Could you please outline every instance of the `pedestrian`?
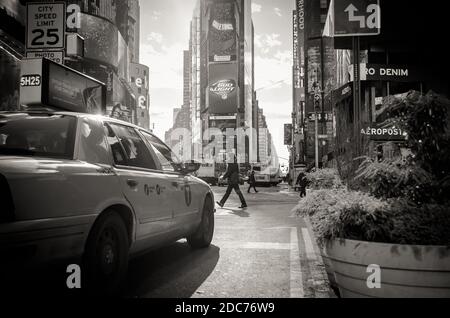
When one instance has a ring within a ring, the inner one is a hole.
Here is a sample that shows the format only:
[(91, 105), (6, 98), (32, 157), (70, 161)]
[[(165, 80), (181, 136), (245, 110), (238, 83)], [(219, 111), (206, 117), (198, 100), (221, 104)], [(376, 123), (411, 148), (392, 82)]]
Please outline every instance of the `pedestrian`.
[(296, 185), (297, 183), (300, 189), (300, 196), (301, 198), (306, 197), (306, 191), (307, 183), (308, 183), (306, 175), (302, 172), (303, 173), (300, 173), (297, 179)]
[(259, 193), (258, 192), (256, 188), (256, 184), (255, 171), (252, 171), (249, 177), (248, 183), (249, 183), (248, 193), (250, 193), (251, 189), (253, 188), (255, 192), (255, 193)]
[(228, 186), (225, 194), (221, 201), (217, 203), (222, 209), (232, 192), (234, 190), (239, 197), (242, 205), (238, 208), (247, 208), (247, 204), (239, 186), (239, 182), (240, 178), (239, 173), (239, 166), (237, 162), (236, 157), (233, 155), (227, 166), (227, 170), (222, 179), (228, 179)]

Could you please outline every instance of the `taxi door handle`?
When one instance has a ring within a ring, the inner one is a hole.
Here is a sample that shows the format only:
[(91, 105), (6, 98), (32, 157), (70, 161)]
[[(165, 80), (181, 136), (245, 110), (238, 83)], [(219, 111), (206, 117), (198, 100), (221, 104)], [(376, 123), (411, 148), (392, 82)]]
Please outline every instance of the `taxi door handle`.
[(139, 184), (140, 183), (135, 180), (129, 179), (127, 181), (127, 185), (132, 188), (136, 188)]

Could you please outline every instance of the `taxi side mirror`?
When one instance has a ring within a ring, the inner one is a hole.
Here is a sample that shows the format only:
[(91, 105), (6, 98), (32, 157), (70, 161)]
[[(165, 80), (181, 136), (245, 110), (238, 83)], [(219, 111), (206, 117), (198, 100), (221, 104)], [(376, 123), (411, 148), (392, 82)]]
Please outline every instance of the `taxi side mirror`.
[(192, 162), (186, 162), (188, 163), (183, 163), (178, 165), (178, 171), (184, 174), (189, 174), (197, 172), (201, 167), (201, 165), (200, 163)]

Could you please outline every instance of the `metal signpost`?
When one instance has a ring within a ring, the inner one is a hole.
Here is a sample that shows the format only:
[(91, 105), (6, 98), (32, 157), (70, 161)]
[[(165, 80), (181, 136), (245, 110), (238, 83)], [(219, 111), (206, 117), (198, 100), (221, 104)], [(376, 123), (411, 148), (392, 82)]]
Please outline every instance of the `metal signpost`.
[(355, 136), (355, 148), (357, 155), (361, 155), (361, 138), (360, 134), (361, 104), (361, 92), (360, 45), (360, 36), (372, 36), (381, 34), (381, 12), (379, 0), (334, 0), (334, 37), (352, 37), (353, 41), (353, 71), (354, 79), (353, 84)]

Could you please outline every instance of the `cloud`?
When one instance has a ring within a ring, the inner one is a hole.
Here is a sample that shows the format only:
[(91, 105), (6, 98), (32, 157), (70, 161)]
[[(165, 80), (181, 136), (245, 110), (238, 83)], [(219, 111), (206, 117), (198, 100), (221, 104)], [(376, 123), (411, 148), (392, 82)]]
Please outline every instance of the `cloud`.
[(281, 17), (283, 16), (282, 11), (281, 9), (276, 7), (275, 9), (274, 7), (274, 11), (277, 16)]
[(147, 41), (141, 45), (141, 58), (144, 64), (150, 67), (150, 86), (153, 88), (172, 88), (182, 86), (183, 80), (183, 51), (187, 47), (183, 44), (179, 43), (175, 43), (171, 45), (165, 45), (162, 38), (157, 37), (151, 41)]
[(260, 50), (263, 54), (267, 54), (272, 48), (281, 46), (284, 44), (278, 39), (280, 38), (280, 34), (279, 34), (271, 33), (273, 34), (255, 35), (255, 39), (254, 42), (256, 47), (260, 49)]
[(152, 11), (152, 14), (151, 19), (155, 21), (158, 21), (162, 15), (162, 12), (158, 11)]
[(292, 51), (277, 51), (276, 53), (269, 56), (263, 56), (259, 55), (255, 56), (255, 72), (256, 86), (257, 88), (270, 87), (279, 87), (290, 83), (292, 80), (291, 76), (292, 72)]
[(252, 13), (260, 13), (262, 10), (262, 5), (256, 3), (252, 3)]
[(163, 35), (160, 33), (155, 32), (151, 32), (147, 37), (147, 41), (150, 42), (155, 42), (159, 44), (161, 44), (163, 41)]

